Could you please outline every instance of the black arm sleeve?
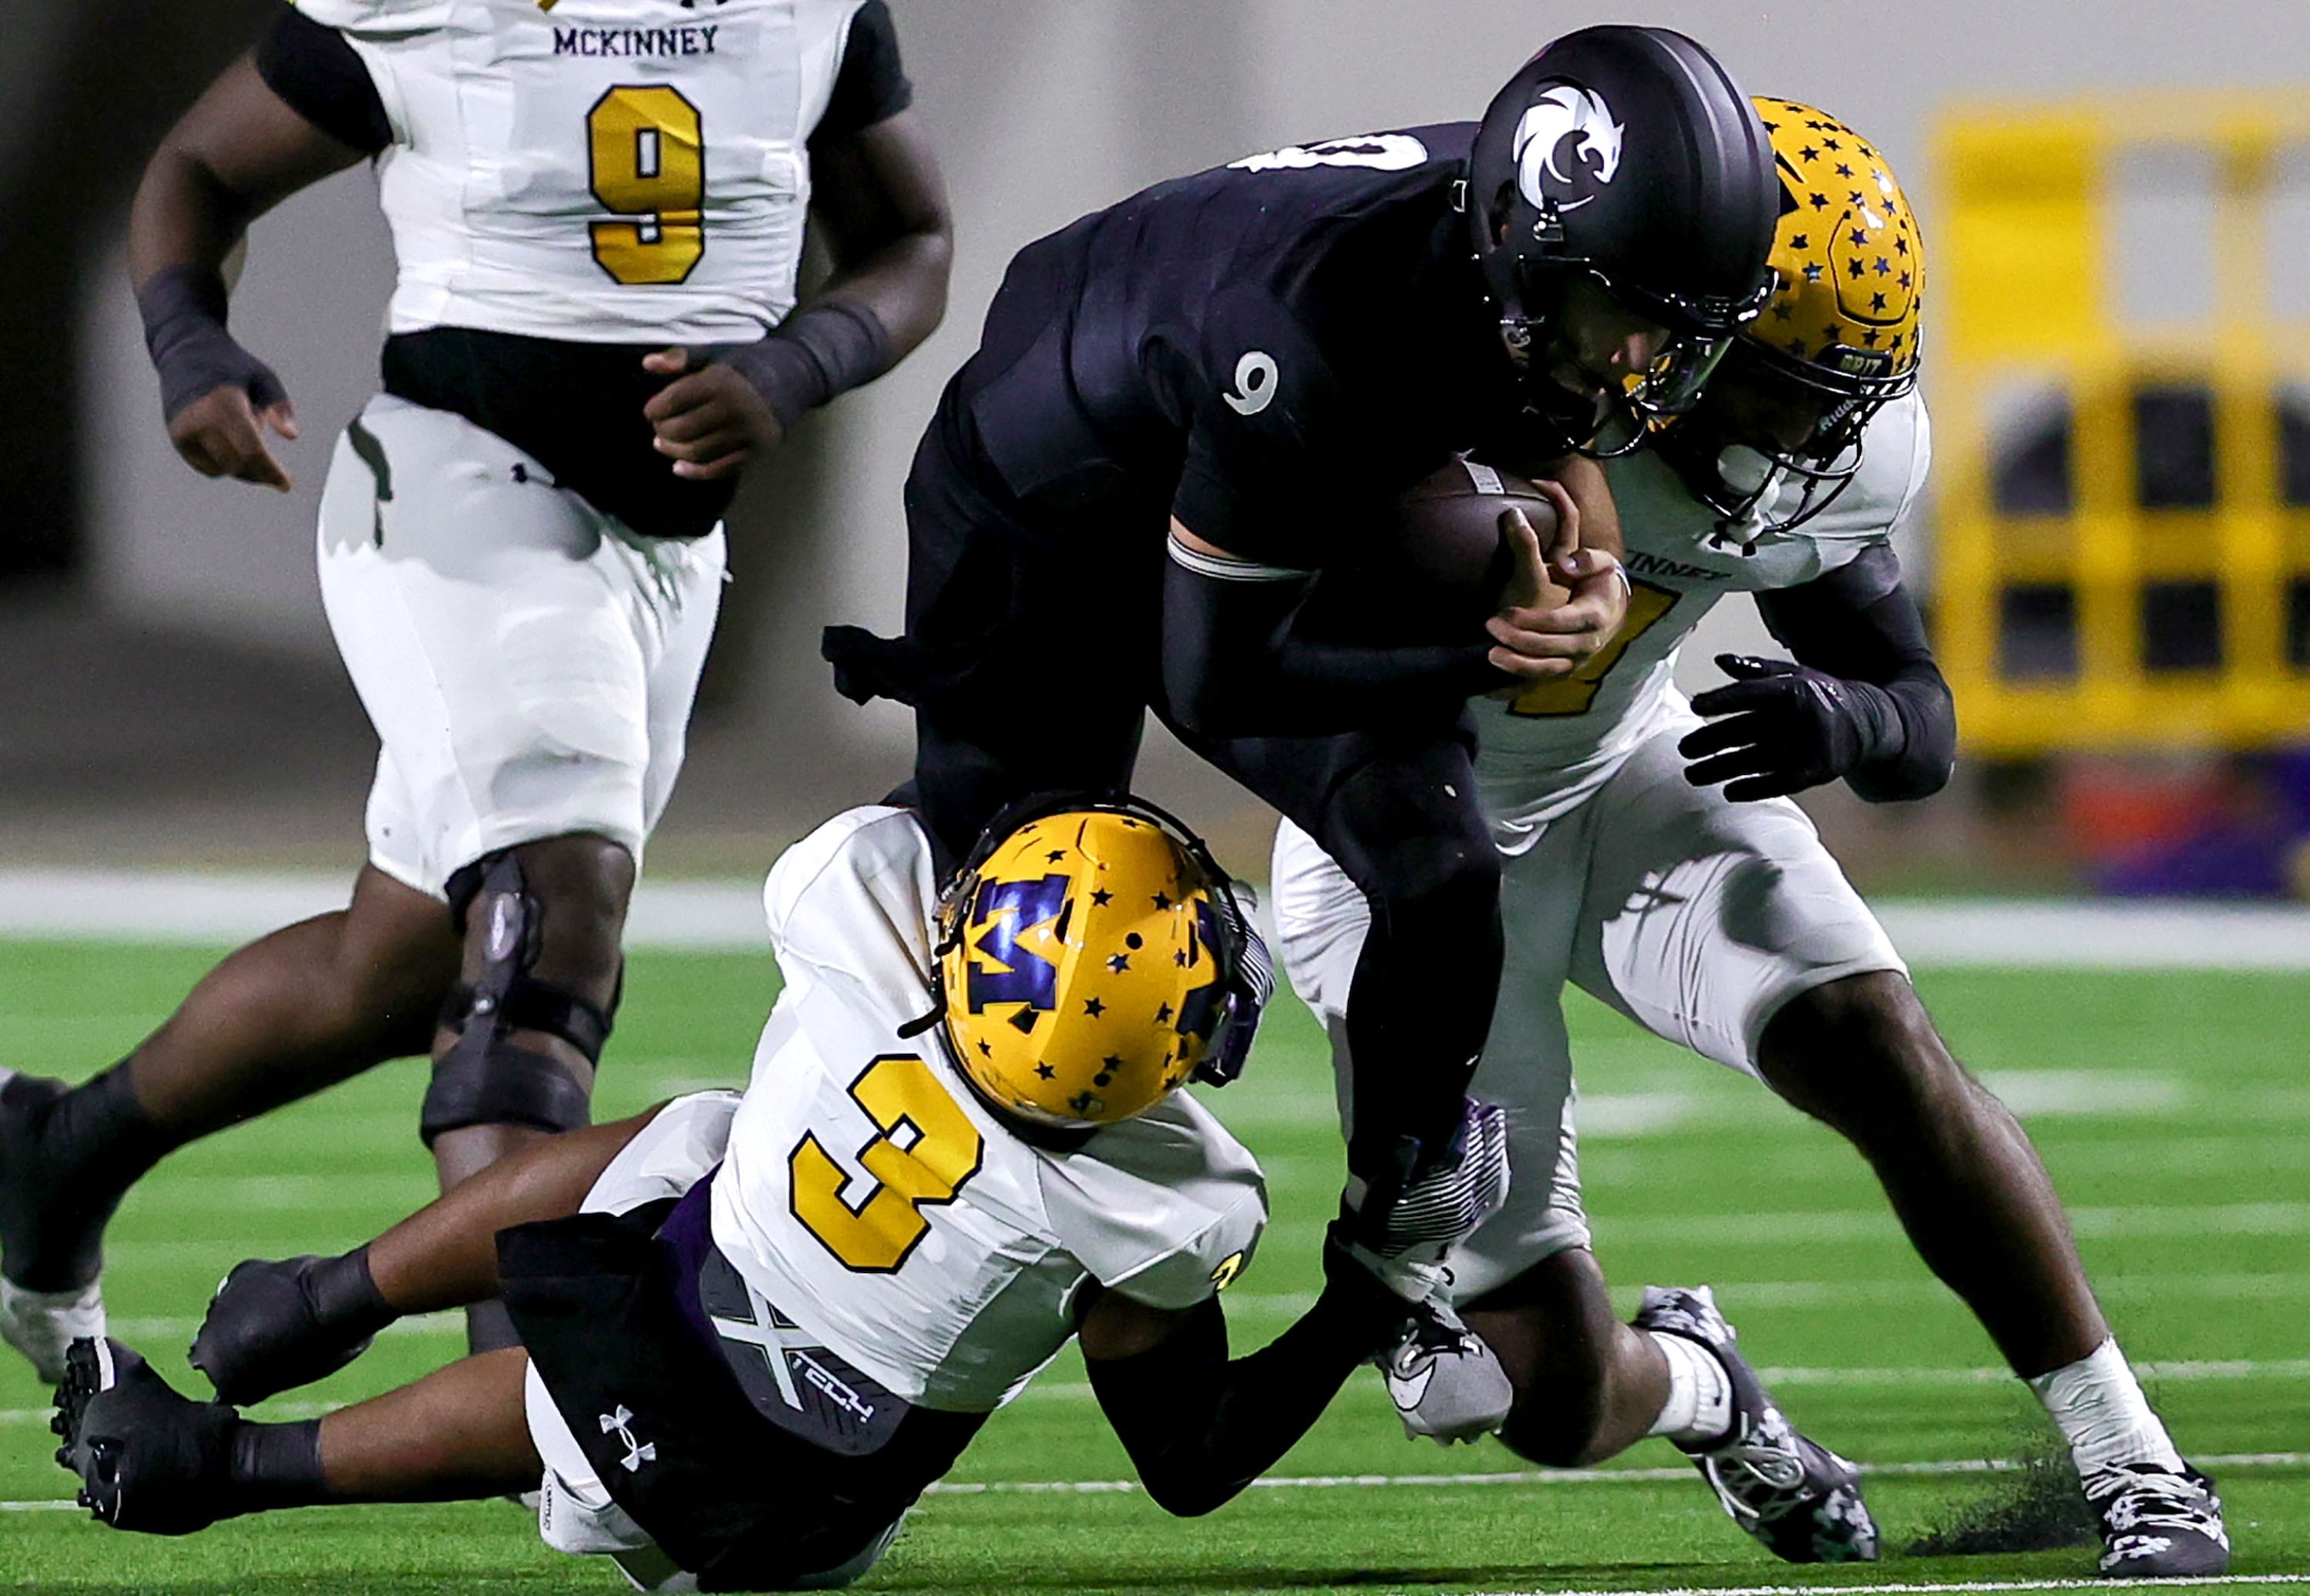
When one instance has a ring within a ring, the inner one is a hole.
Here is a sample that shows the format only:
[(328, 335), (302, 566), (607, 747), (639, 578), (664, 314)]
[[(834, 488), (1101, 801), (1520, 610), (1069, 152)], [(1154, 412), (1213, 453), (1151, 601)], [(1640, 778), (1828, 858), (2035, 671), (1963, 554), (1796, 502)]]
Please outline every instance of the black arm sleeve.
[(1317, 579), (1315, 576), (1246, 580), (1210, 574), (1167, 559), (1163, 607), (1163, 681), (1171, 712), (1190, 730), (1212, 738), (1324, 736), (1357, 730), (1410, 713), (1451, 707), (1513, 680), (1489, 664), (1489, 646), (1361, 646), (1302, 638), (1294, 627)]
[(373, 156), (392, 143), (392, 132), (384, 104), (365, 64), (341, 33), (284, 4), (274, 23), (256, 47), (255, 64), (261, 79), (291, 108), (321, 131), (351, 148)]
[(813, 143), (822, 137), (838, 138), (851, 134), (907, 109), (912, 104), (913, 86), (902, 68), (894, 22), (885, 0), (867, 0), (852, 19), (846, 39), (841, 64), (827, 107), (810, 139)]
[(1835, 571), (1801, 586), (1757, 594), (1758, 606), (1770, 631), (1802, 664), (1839, 678), (1868, 683), (1884, 690), (1898, 717), (1901, 735), (1880, 740), (1880, 747), (1846, 778), (1854, 794), (1873, 803), (1930, 796), (1945, 785), (1955, 766), (1956, 717), (1952, 695), (1933, 658), (1918, 608), (1903, 585), (1898, 561), (1889, 547), (1879, 544)]
[(1127, 1358), (1086, 1362), (1094, 1392), (1151, 1497), (1168, 1513), (1187, 1517), (1209, 1512), (1229, 1500), (1286, 1452), (1311, 1427), (1355, 1367), (1373, 1356), (1409, 1313), (1405, 1304), (1359, 1269), (1338, 1271), (1305, 1316), (1259, 1352), (1229, 1362), (1224, 1319), (1217, 1299), (1206, 1299), (1165, 1342)]

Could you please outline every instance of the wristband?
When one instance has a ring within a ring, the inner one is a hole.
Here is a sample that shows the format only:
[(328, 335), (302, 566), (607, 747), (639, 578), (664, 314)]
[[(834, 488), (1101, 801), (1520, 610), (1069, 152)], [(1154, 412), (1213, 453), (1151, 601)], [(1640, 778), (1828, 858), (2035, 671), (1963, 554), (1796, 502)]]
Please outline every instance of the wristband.
[(234, 385), (247, 390), (252, 407), (261, 411), (286, 400), (286, 390), (271, 369), (234, 341), (226, 328), (226, 292), (215, 272), (189, 265), (163, 269), (138, 290), (136, 298), (148, 351), (160, 379), (165, 420), (171, 421), (189, 404), (219, 388)]
[(740, 372), (761, 395), (783, 429), (790, 429), (802, 415), (829, 402), (835, 396), (873, 379), (896, 363), (888, 331), (872, 309), (839, 299), (829, 299), (803, 308), (788, 316), (769, 335), (753, 343), (722, 351), (716, 358)]

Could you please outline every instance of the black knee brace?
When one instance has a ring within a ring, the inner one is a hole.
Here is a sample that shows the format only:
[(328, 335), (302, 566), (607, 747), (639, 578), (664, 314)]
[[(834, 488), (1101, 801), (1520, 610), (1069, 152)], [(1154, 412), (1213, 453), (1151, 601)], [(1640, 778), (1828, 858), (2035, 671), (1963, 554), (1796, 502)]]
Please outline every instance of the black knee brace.
[(486, 855), (456, 873), (448, 884), (452, 914), (482, 939), (483, 964), (478, 979), (454, 986), (444, 1004), (440, 1025), (458, 1033), (458, 1039), (435, 1063), (421, 1115), (421, 1136), (429, 1147), (445, 1132), (479, 1124), (517, 1124), (556, 1132), (582, 1128), (590, 1122), (589, 1094), (556, 1060), (508, 1041), (517, 1031), (540, 1031), (565, 1040), (591, 1063), (597, 1063), (612, 1027), (615, 998), (607, 1012), (581, 996), (530, 976), (539, 952), (542, 915), (512, 849)]

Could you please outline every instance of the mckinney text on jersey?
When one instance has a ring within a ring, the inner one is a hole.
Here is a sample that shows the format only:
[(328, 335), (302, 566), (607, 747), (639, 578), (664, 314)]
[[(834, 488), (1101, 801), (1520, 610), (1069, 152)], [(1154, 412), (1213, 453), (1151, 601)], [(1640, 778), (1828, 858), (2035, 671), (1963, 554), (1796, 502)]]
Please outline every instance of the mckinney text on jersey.
[(554, 55), (596, 56), (690, 56), (715, 53), (719, 24), (654, 28), (554, 28)]

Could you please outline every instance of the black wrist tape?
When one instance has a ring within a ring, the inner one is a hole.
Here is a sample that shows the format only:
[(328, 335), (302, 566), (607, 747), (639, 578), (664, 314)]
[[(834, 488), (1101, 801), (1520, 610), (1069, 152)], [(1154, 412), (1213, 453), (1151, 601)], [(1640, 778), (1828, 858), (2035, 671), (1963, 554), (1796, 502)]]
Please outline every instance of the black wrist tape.
[(322, 1261), (311, 1270), (305, 1283), (318, 1322), (326, 1326), (357, 1329), (365, 1334), (372, 1334), (401, 1316), (386, 1300), (375, 1283), (369, 1263), (369, 1245), (365, 1244), (349, 1253)]
[(890, 336), (878, 317), (866, 308), (838, 299), (822, 301), (793, 312), (771, 334), (753, 343), (724, 351), (718, 358), (742, 374), (763, 396), (783, 428), (791, 428), (803, 414), (882, 374), (894, 362)]
[(329, 1499), (322, 1465), (318, 1418), (284, 1423), (241, 1422), (231, 1437), (230, 1473), (236, 1514), (308, 1505)]
[(286, 398), (286, 392), (273, 370), (234, 341), (226, 328), (227, 295), (221, 280), (213, 270), (181, 265), (160, 272), (139, 290), (136, 297), (148, 351), (160, 379), (165, 419), (171, 421), (188, 404), (221, 386), (237, 386), (248, 390), (252, 406), (260, 411)]

